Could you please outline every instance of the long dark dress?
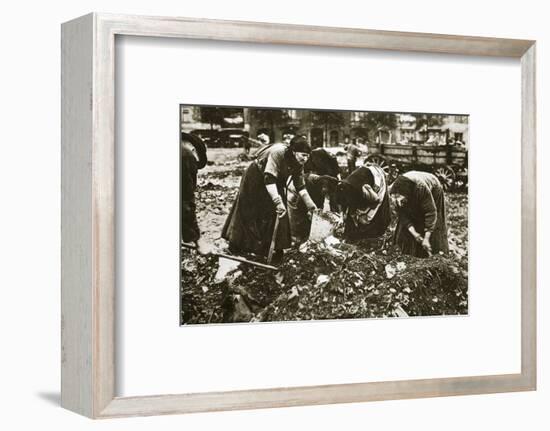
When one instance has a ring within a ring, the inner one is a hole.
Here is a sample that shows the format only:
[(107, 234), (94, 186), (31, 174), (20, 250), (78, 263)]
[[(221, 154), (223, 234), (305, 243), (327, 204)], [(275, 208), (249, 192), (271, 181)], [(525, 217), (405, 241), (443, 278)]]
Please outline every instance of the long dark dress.
[[(382, 236), (390, 224), (391, 218), (391, 213), (388, 193), (385, 176), (382, 170), (376, 166), (361, 166), (353, 171), (343, 182), (338, 190), (339, 200), (342, 204), (344, 210), (347, 210), (344, 228), (344, 234), (347, 239), (351, 240), (370, 239)], [(381, 201), (377, 202), (373, 202), (366, 198), (362, 190), (365, 184), (371, 186), (375, 193), (380, 195)]]
[(448, 245), (444, 191), (441, 184), (435, 175), (425, 172), (411, 171), (399, 176), (392, 187), (392, 192), (402, 194), (407, 200), (405, 206), (398, 209), (398, 221), (394, 236), (394, 241), (399, 247), (403, 253), (419, 257), (428, 257), (427, 252), (415, 240), (408, 229), (412, 225), (418, 233), (423, 236), (427, 231), (431, 231), (430, 243), (434, 254), (441, 252), (448, 253)]
[[(275, 178), (278, 191), (286, 207), (286, 192), (288, 179), (292, 175), (292, 182), (297, 190), (301, 190), (305, 187), (302, 167), (296, 160), (286, 145), (280, 144), (275, 144), (258, 153), (257, 159), (250, 164), (243, 175), (238, 194), (222, 229), (222, 237), (228, 240), (230, 249), (239, 252), (250, 252), (261, 255), (267, 255), (272, 238), (276, 216), (275, 207), (269, 194), (266, 189), (265, 175), (268, 174)], [(291, 238), (288, 214), (279, 220), (278, 230), (275, 245), (275, 250), (282, 250), (291, 246)]]

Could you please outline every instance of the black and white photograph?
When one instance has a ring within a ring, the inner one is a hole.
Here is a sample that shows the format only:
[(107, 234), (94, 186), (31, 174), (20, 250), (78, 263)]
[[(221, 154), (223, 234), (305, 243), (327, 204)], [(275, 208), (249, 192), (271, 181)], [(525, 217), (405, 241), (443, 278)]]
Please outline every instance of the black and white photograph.
[(468, 174), (469, 116), (464, 113), (432, 113), (330, 110), (322, 108), (254, 107), (181, 104), (180, 109), (180, 237), (181, 246), (180, 325), (319, 320), (359, 319), (468, 315)]

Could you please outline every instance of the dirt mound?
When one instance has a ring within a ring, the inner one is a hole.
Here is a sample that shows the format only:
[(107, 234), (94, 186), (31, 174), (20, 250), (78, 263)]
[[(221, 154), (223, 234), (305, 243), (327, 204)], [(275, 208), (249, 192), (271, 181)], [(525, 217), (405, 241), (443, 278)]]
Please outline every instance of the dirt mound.
[(283, 320), (366, 318), (380, 318), (394, 316), (419, 316), (455, 314), (467, 314), (467, 275), (457, 266), (443, 256), (438, 256), (428, 259), (422, 259), (396, 254), (386, 254), (362, 253), (353, 246), (339, 253), (334, 249), (327, 254), (318, 249), (319, 258), (305, 257), (314, 264), (310, 270), (303, 271), (297, 270), (303, 263), (304, 258), (298, 254), (294, 255), (285, 279), (289, 281), (288, 290), (284, 292), (256, 317), (260, 320), (274, 321)]
[[(444, 256), (436, 256), (426, 259), (404, 256), (391, 247), (385, 248), (388, 239), (354, 244), (344, 244), (333, 238), (325, 243), (308, 243), (286, 253), (278, 272), (242, 265), (222, 280), (214, 280), (218, 265), (217, 258), (188, 256), (182, 267), (182, 323), (202, 323), (252, 321), (269, 321), (360, 318), (380, 318), (394, 316), (418, 316), (467, 314), (467, 268), (459, 261), (454, 261)], [(195, 268), (185, 269), (193, 261), (197, 262)]]

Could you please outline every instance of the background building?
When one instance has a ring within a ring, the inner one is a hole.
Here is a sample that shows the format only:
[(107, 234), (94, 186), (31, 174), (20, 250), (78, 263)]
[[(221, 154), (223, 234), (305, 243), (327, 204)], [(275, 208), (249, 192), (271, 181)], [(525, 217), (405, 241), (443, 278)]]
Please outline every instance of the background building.
[(302, 133), (308, 136), (313, 147), (330, 147), (342, 145), (346, 136), (372, 144), (407, 144), (424, 145), (468, 144), (468, 115), (416, 114), (403, 114), (379, 112), (341, 111), (269, 108), (245, 108), (202, 106), (187, 106), (181, 105), (181, 131), (197, 133), (213, 146), (234, 146), (244, 136), (256, 137), (263, 132), (269, 136), (272, 142), (280, 142), (286, 133)]

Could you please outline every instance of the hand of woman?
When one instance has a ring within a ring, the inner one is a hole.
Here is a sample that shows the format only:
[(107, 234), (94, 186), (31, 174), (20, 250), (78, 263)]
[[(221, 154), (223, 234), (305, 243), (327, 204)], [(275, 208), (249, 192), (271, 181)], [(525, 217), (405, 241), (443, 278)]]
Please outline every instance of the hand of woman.
[(430, 255), (432, 254), (432, 250), (429, 238), (427, 237), (425, 237), (422, 241), (422, 246), (425, 251)]
[(317, 207), (307, 191), (307, 189), (303, 188), (305, 189), (300, 190), (299, 194), (303, 201), (306, 207), (308, 212), (309, 212), (313, 211), (317, 209)]
[(286, 212), (286, 208), (282, 202), (278, 202), (276, 205), (276, 212), (278, 217), (281, 218), (285, 216)]
[(363, 197), (369, 202), (374, 203), (378, 203), (380, 202), (379, 198), (377, 194), (370, 185), (366, 184), (365, 183), (362, 187)]
[(414, 227), (415, 226), (410, 225), (408, 228), (409, 233), (411, 234), (416, 242), (420, 244), (422, 243), (423, 239), (422, 235), (419, 234)]

